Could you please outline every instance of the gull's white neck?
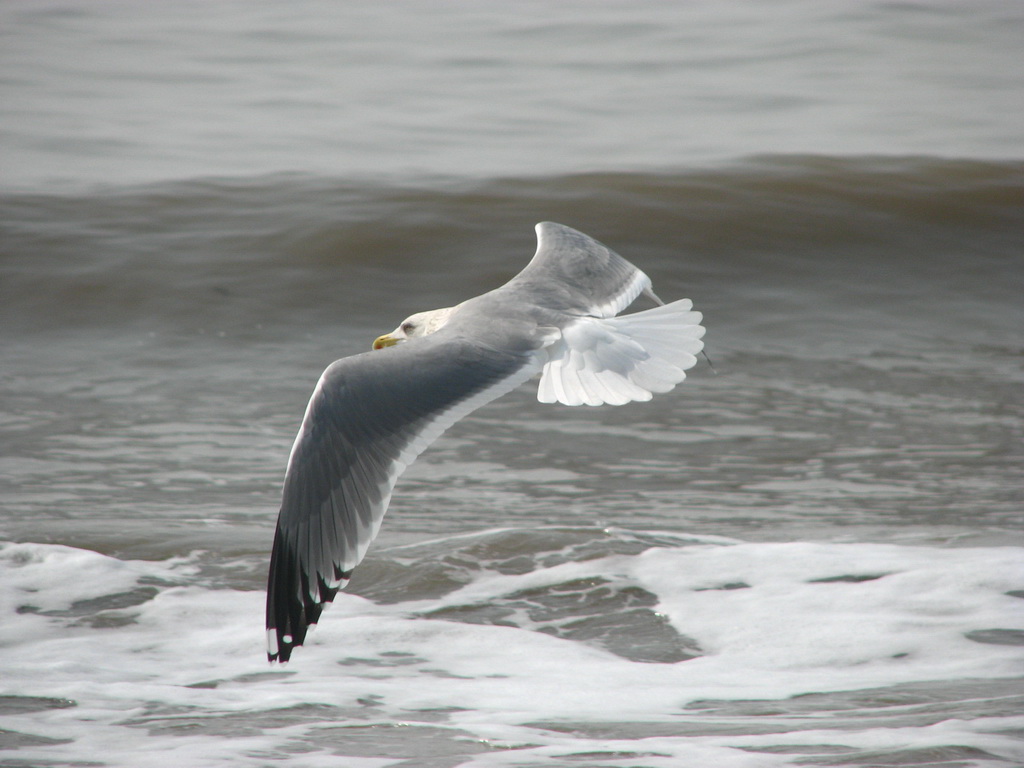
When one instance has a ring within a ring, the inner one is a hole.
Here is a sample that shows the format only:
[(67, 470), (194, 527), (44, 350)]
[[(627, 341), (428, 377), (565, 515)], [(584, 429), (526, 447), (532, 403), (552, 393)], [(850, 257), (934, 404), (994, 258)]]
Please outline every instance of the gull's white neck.
[(422, 331), (420, 335), (428, 335), (437, 331), (447, 324), (453, 314), (458, 307), (449, 307), (420, 313), (416, 316), (422, 323)]

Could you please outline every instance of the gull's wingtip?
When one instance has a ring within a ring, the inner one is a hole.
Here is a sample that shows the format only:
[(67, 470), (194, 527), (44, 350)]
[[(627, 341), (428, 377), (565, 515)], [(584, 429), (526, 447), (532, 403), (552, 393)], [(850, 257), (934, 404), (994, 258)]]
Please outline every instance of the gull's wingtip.
[(316, 622), (309, 622), (301, 631), (301, 636), (294, 636), (285, 632), (281, 632), (277, 627), (267, 627), (267, 656), (269, 662), (285, 663), (289, 661), (292, 653), (295, 648), (303, 645), (308, 631), (316, 628)]
[(543, 238), (545, 233), (549, 233), (556, 230), (576, 232), (577, 231), (565, 225), (551, 221), (540, 221), (535, 226), (535, 231), (537, 236), (538, 242)]
[(266, 629), (267, 654), (268, 662), (272, 663), (277, 662), (283, 663), (287, 661), (287, 653), (282, 659), (282, 652), (278, 640), (277, 632), (276, 628), (271, 627)]

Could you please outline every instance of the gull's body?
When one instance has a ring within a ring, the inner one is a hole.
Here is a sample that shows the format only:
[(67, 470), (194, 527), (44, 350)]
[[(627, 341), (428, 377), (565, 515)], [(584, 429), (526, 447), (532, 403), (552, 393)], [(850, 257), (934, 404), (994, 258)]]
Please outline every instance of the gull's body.
[[(268, 582), (267, 622), (269, 659), (286, 661), (338, 589), (342, 588), (376, 536), (399, 474), (442, 432), (465, 415), (540, 373), (538, 400), (573, 405), (619, 404), (652, 398), (652, 393), (668, 391), (681, 381), (703, 347), (701, 317), (686, 299), (663, 305), (652, 292), (648, 276), (593, 239), (560, 224), (537, 224), (538, 252), (524, 270), (503, 286), (451, 308), (416, 314), (374, 343), (374, 350), (339, 360), (327, 368), (316, 387), (289, 457)], [(615, 317), (643, 292), (661, 306), (642, 312)]]

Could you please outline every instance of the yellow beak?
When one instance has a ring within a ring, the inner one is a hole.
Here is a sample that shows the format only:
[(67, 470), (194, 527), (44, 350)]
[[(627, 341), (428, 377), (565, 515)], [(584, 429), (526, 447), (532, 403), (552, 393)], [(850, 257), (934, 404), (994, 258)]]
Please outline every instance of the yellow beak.
[(375, 339), (372, 346), (372, 350), (378, 350), (387, 347), (396, 345), (399, 340), (389, 334), (385, 334)]

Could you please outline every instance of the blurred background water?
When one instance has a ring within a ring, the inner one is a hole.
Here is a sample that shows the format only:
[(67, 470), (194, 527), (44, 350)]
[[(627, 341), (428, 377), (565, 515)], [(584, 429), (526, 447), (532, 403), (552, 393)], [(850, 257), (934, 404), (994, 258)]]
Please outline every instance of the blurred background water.
[(282, 172), (382, 180), (426, 174), (484, 177), (620, 170), (649, 171), (712, 165), (757, 153), (869, 154), (1018, 159), (1024, 112), (1019, 95), (1021, 7), (1018, 3), (783, 1), (766, 6), (758, 2), (515, 3), (404, 2), (384, 8), (372, 3), (141, 2), (104, 0), (87, 4), (9, 0), (2, 5), (4, 186), (30, 189)]
[[(1014, 3), (439, 3), (5, 2), (0, 7), (0, 518), (5, 663), (0, 701), (0, 741), (15, 760), (62, 765), (83, 757), (100, 765), (275, 764), (545, 765), (814, 764), (994, 765), (1017, 759), (1023, 576), (1021, 330), (1024, 325), (1024, 101), (1021, 84), (1024, 6)], [(316, 377), (333, 359), (360, 351), (411, 312), (452, 304), (503, 283), (528, 261), (538, 220), (562, 221), (598, 238), (648, 272), (665, 300), (689, 296), (705, 314), (710, 359), (678, 391), (647, 404), (593, 410), (540, 406), (529, 384), (456, 425), (401, 480), (379, 540), (351, 585), (283, 677), (262, 665), (260, 603), (285, 459)], [(592, 707), (594, 676), (614, 681), (615, 695)], [(708, 589), (733, 623), (700, 608)], [(854, 697), (865, 719), (842, 720)], [(799, 737), (823, 717), (833, 730)], [(559, 681), (542, 707), (533, 693)], [(477, 652), (448, 658), (461, 641)]]

